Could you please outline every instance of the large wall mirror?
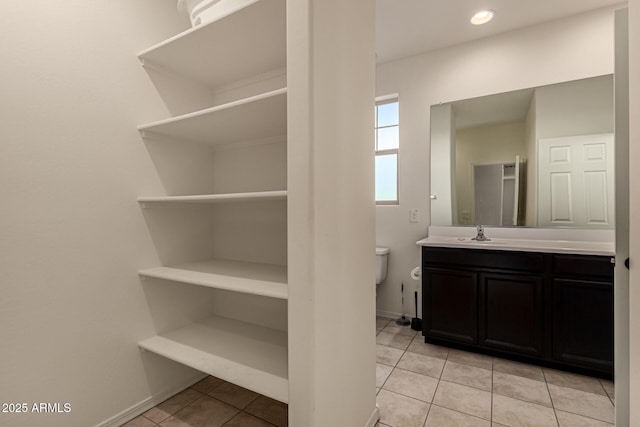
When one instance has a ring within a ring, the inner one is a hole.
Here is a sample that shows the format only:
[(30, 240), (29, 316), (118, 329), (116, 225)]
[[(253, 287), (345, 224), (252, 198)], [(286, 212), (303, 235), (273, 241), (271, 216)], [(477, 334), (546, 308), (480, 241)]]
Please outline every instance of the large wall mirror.
[(614, 122), (613, 75), (596, 77), (431, 106), (431, 225), (475, 225), (547, 227), (614, 228)]

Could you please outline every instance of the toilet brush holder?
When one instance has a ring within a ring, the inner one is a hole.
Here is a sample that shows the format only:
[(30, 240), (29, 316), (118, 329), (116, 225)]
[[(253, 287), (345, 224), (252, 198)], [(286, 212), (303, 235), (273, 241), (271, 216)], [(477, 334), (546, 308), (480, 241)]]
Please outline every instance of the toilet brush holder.
[(395, 321), (396, 324), (400, 326), (409, 326), (411, 322), (410, 321), (404, 314), (404, 285), (402, 282), (401, 286), (402, 302), (402, 316)]
[(422, 329), (422, 321), (418, 316), (418, 293), (416, 290), (414, 294), (415, 296), (415, 307), (416, 317), (412, 318), (411, 321), (411, 329), (417, 331), (421, 331)]

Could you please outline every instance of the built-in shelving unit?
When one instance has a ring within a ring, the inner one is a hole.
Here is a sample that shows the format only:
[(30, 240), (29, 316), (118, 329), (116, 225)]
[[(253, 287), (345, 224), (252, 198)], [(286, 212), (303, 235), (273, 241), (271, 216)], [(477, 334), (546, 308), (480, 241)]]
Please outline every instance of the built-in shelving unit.
[(185, 264), (173, 267), (155, 267), (139, 271), (139, 275), (144, 277), (161, 279), (243, 293), (283, 299), (287, 299), (288, 295), (287, 278), (287, 266), (227, 260), (211, 260), (201, 262)]
[[(216, 187), (205, 178), (195, 191), (169, 196), (142, 196), (137, 199), (142, 207), (175, 205), (212, 204), (213, 215), (197, 217), (210, 222), (189, 234), (188, 239), (203, 239), (187, 251), (190, 257), (202, 250), (212, 250), (214, 257), (206, 261), (169, 263), (139, 271), (140, 278), (151, 281), (156, 279), (174, 282), (176, 286), (195, 285), (225, 292), (214, 292), (216, 307), (225, 306), (225, 318), (212, 307), (213, 317), (145, 339), (138, 344), (141, 348), (283, 402), (288, 402), (287, 331), (265, 327), (262, 323), (278, 326), (267, 309), (263, 312), (256, 299), (275, 309), (286, 325), (288, 291), (287, 266), (277, 264), (278, 256), (265, 257), (274, 264), (256, 262), (261, 252), (250, 247), (259, 239), (264, 240), (261, 251), (275, 253), (286, 261), (286, 233), (278, 234), (286, 220), (286, 210), (274, 207), (273, 201), (286, 202), (286, 172), (286, 150), (282, 150), (287, 138), (287, 89), (265, 89), (256, 96), (260, 82), (286, 73), (286, 0), (257, 0), (215, 21), (188, 30), (141, 52), (138, 56), (145, 68), (185, 79), (232, 96), (224, 98), (233, 101), (177, 116), (141, 125), (137, 129), (150, 145), (157, 139), (164, 146), (175, 143), (172, 154), (181, 154), (190, 147), (182, 141), (191, 141), (214, 151), (220, 169), (216, 169)], [(253, 229), (258, 235), (246, 242), (247, 250), (228, 238), (238, 231), (246, 231), (247, 221), (256, 217)], [(251, 323), (231, 318), (235, 312), (226, 307), (226, 303), (247, 305), (252, 310)], [(153, 217), (153, 230), (174, 236), (181, 233), (164, 233), (160, 224), (165, 211), (159, 209), (145, 213)], [(200, 183), (200, 173), (210, 170), (206, 166), (193, 172), (186, 167), (185, 174), (194, 173), (190, 182)], [(200, 230), (214, 230), (216, 224), (224, 233), (201, 234)], [(264, 154), (264, 147), (275, 146), (271, 156)], [(239, 178), (249, 177), (239, 188), (234, 182)], [(163, 163), (177, 161), (170, 155), (161, 159)], [(216, 253), (226, 251), (233, 254), (229, 259)], [(198, 159), (200, 163), (208, 161), (207, 153)], [(182, 214), (174, 209), (170, 218)], [(199, 259), (211, 258), (209, 254), (202, 254)], [(217, 239), (214, 246), (205, 240)], [(180, 175), (173, 172), (168, 180)], [(242, 221), (229, 221), (240, 216)], [(233, 163), (224, 164), (231, 157)]]
[(277, 70), (284, 70), (286, 66), (286, 2), (279, 0), (257, 1), (219, 20), (190, 29), (139, 53), (138, 58), (146, 66), (166, 70), (211, 87), (219, 87)]
[(222, 317), (215, 316), (176, 330), (149, 338), (139, 343), (140, 347), (201, 371), (283, 402), (288, 402), (287, 357), (287, 333), (256, 325)]

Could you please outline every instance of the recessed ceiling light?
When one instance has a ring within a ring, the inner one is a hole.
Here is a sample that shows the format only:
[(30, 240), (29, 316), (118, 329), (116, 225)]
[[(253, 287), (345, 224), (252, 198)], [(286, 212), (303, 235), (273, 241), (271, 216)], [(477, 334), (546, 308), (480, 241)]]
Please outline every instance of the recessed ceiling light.
[(475, 25), (481, 25), (487, 23), (493, 19), (495, 15), (495, 11), (494, 10), (486, 9), (488, 10), (483, 10), (478, 12), (471, 18), (470, 22)]

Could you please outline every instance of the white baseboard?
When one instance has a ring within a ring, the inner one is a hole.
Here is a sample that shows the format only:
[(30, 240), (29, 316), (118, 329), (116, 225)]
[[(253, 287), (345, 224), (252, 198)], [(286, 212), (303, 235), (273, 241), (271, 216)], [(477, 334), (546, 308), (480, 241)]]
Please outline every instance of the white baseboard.
[[(379, 310), (377, 310), (376, 315), (376, 316), (383, 317), (391, 319), (397, 319), (401, 317), (402, 315), (401, 313), (391, 312)], [(409, 317), (406, 313), (405, 316)]]
[(372, 414), (367, 422), (365, 427), (375, 427), (376, 423), (380, 420), (380, 413), (378, 404), (376, 402), (376, 405)]
[(147, 411), (165, 400), (182, 391), (208, 376), (207, 374), (201, 373), (199, 372), (196, 376), (192, 377), (179, 385), (166, 390), (154, 396), (149, 397), (114, 416), (96, 425), (96, 427), (118, 427), (122, 425)]

